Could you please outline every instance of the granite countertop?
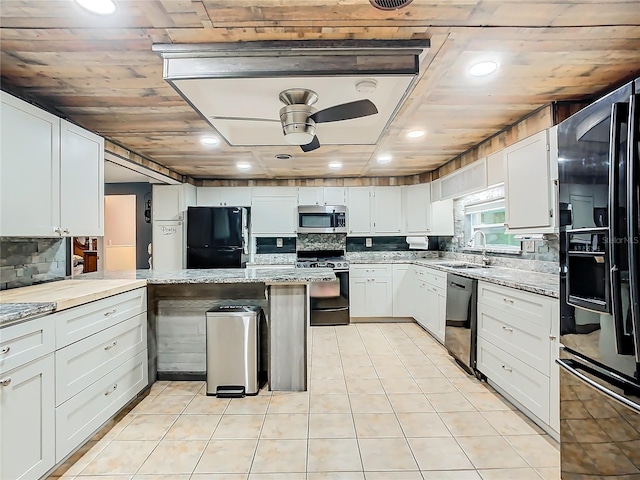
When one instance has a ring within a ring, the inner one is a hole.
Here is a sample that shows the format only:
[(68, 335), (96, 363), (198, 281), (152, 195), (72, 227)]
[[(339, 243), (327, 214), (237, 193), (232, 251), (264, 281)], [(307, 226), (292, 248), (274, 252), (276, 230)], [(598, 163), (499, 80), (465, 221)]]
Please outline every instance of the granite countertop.
[(289, 268), (206, 269), (186, 269), (169, 271), (142, 270), (114, 272), (97, 272), (83, 275), (75, 278), (96, 279), (121, 278), (134, 278), (147, 281), (148, 285), (175, 284), (212, 284), (248, 283), (283, 284), (304, 284), (314, 282), (327, 282), (334, 281), (336, 277), (332, 270), (327, 268), (309, 269), (297, 269), (292, 266)]
[(10, 323), (29, 317), (50, 313), (55, 310), (56, 306), (55, 302), (31, 302), (27, 303), (10, 303), (0, 304), (0, 325)]
[(428, 267), (447, 272), (520, 290), (543, 295), (554, 298), (559, 298), (559, 275), (497, 266), (490, 266), (486, 268), (479, 268), (461, 269), (453, 268), (449, 265), (469, 264), (468, 262), (435, 258), (415, 259), (389, 256), (384, 254), (378, 255), (372, 254), (366, 258), (349, 259), (351, 264), (369, 264), (373, 263), (388, 264), (411, 264)]

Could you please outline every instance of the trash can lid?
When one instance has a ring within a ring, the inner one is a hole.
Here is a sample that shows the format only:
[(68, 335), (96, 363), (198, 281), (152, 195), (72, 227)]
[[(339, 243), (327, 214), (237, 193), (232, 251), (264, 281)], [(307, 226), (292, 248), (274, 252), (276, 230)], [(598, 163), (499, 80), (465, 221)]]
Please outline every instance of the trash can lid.
[(262, 307), (255, 305), (221, 305), (213, 307), (206, 312), (209, 313), (256, 313), (260, 311)]

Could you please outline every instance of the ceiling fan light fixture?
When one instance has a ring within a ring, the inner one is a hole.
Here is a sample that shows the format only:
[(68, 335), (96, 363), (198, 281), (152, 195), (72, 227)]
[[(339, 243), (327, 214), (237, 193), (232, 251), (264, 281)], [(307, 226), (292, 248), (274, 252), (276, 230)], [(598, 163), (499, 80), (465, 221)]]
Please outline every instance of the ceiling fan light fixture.
[(78, 4), (87, 10), (93, 13), (100, 15), (108, 15), (113, 14), (116, 10), (116, 4), (111, 0), (75, 0)]
[(494, 61), (483, 61), (473, 65), (469, 68), (468, 72), (471, 76), (478, 77), (486, 76), (491, 74), (495, 72), (499, 68), (499, 64)]

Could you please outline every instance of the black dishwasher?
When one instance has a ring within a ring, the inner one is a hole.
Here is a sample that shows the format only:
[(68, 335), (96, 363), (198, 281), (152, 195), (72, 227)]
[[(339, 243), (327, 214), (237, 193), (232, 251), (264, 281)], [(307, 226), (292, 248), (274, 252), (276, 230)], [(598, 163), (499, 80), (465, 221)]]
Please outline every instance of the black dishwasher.
[(476, 368), (477, 309), (477, 280), (453, 274), (447, 274), (447, 281), (445, 340), (445, 346), (451, 355), (461, 367), (471, 375), (475, 374)]

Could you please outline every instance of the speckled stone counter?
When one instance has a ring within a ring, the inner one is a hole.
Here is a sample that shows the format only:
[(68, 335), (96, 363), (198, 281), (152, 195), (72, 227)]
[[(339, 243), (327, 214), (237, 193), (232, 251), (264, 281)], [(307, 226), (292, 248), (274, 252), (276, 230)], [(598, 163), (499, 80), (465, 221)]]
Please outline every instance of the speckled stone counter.
[(144, 280), (150, 285), (177, 284), (226, 284), (249, 283), (264, 283), (268, 285), (281, 284), (305, 284), (315, 282), (329, 282), (335, 280), (335, 275), (331, 269), (297, 269), (292, 266), (291, 268), (277, 268), (271, 269), (267, 268), (227, 269), (186, 269), (171, 271), (139, 270), (133, 271), (98, 272), (82, 275), (76, 278), (85, 279), (134, 278)]
[(12, 303), (0, 304), (0, 325), (12, 323), (26, 318), (46, 314), (51, 312), (56, 309), (56, 304), (51, 302), (38, 302), (36, 303)]
[(460, 269), (449, 266), (469, 263), (435, 257), (418, 259), (400, 255), (376, 254), (372, 253), (361, 257), (349, 257), (350, 263), (355, 264), (369, 264), (373, 263), (388, 264), (411, 264), (428, 267), (447, 272), (520, 290), (543, 295), (554, 298), (559, 298), (559, 280), (558, 275), (494, 266), (483, 268)]

